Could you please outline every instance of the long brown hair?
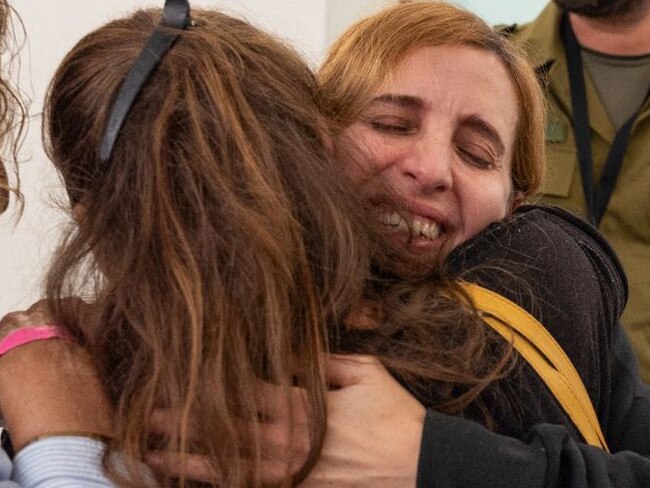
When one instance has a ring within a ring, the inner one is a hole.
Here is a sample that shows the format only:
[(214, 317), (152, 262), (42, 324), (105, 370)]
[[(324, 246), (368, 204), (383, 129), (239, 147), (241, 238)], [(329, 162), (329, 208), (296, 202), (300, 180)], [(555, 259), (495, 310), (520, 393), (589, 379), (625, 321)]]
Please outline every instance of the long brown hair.
[(116, 406), (116, 447), (134, 459), (142, 458), (144, 429), (156, 405), (180, 410), (181, 414), (175, 450), (187, 450), (190, 419), (194, 419), (203, 434), (190, 446), (213, 457), (226, 487), (258, 484), (237, 460), (252, 450), (254, 460), (261, 457), (259, 437), (237, 428), (240, 421), (258, 423), (257, 380), (262, 379), (290, 388), (295, 371), (300, 371), (313, 416), (315, 446), (323, 441), (325, 379), (319, 357), (326, 349), (326, 326), (356, 299), (368, 262), (362, 241), (354, 233), (355, 209), (346, 209), (342, 185), (324, 156), (314, 95), (317, 85), (312, 73), (294, 52), (245, 22), (214, 12), (193, 10), (194, 26), (183, 32), (135, 103), (107, 168), (99, 164), (97, 153), (108, 109), (122, 79), (159, 20), (159, 11), (140, 11), (128, 18), (115, 21), (86, 36), (66, 57), (51, 83), (46, 111), (47, 148), (61, 173), (73, 202), (83, 202), (85, 216), (81, 226), (68, 237), (49, 276), (49, 295), (57, 298), (70, 293), (69, 285), (79, 286), (78, 271), (103, 288), (97, 298), (102, 313), (92, 333), (92, 345)]
[(544, 120), (545, 114), (543, 93), (533, 69), (521, 50), (473, 13), (443, 2), (433, 1), (409, 1), (387, 8), (352, 25), (331, 47), (318, 75), (321, 86), (321, 103), (323, 111), (341, 129), (353, 123), (369, 103), (377, 90), (388, 76), (410, 52), (422, 47), (469, 45), (486, 50), (496, 55), (507, 69), (517, 94), (520, 114), (515, 138), (512, 165), (513, 188), (527, 196), (534, 194), (541, 184), (545, 168)]
[[(2, 68), (0, 68), (0, 148), (2, 152), (0, 159), (0, 213), (5, 211), (9, 203), (9, 196), (11, 192), (18, 198), (18, 203), (22, 205), (22, 199), (19, 189), (19, 177), (17, 169), (18, 151), (25, 131), (27, 116), (26, 104), (13, 80), (12, 61), (16, 55), (15, 48), (15, 42), (18, 34), (15, 29), (15, 23), (22, 29), (22, 24), (19, 17), (6, 0), (0, 0), (0, 52), (3, 58)], [(10, 184), (8, 178), (7, 169), (9, 165), (13, 169), (14, 181)]]
[[(495, 352), (482, 324), (459, 292), (432, 271), (407, 266), (407, 257), (383, 242), (351, 188), (327, 154), (321, 133), (326, 130), (318, 110), (316, 78), (296, 53), (251, 25), (220, 13), (196, 9), (193, 13), (194, 25), (182, 33), (135, 103), (107, 166), (100, 163), (98, 153), (107, 112), (126, 73), (159, 20), (159, 10), (146, 10), (113, 22), (89, 34), (67, 55), (50, 85), (45, 114), (46, 148), (63, 178), (72, 202), (83, 206), (79, 226), (72, 226), (54, 260), (48, 279), (49, 302), (67, 326), (85, 334), (116, 409), (116, 432), (110, 448), (126, 454), (129, 476), (107, 462), (108, 473), (123, 486), (143, 486), (134, 460), (142, 459), (148, 448), (207, 454), (222, 477), (221, 487), (261, 486), (260, 379), (283, 387), (289, 409), (295, 407), (288, 390), (294, 385), (304, 387), (311, 428), (311, 455), (296, 479), (303, 477), (315, 463), (324, 437), (326, 414), (323, 355), (330, 350), (375, 353), (416, 391), (420, 378), (436, 385), (434, 406), (453, 413), (461, 412), (503, 368), (508, 352)], [(377, 328), (363, 338), (348, 330), (346, 319), (363, 303), (380, 304)], [(146, 431), (154, 409), (163, 405), (180, 413), (171, 438), (151, 439)], [(95, 318), (84, 324), (67, 309), (63, 297), (82, 294), (95, 302)], [(397, 267), (412, 271), (410, 278), (423, 280), (416, 287), (394, 274)], [(252, 457), (252, 470), (243, 459)]]

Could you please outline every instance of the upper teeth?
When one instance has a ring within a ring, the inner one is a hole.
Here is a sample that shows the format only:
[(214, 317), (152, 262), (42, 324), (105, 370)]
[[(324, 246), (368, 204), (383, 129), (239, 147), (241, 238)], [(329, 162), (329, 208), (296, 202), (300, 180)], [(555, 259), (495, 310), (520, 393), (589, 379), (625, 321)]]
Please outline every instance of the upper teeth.
[(396, 212), (387, 212), (381, 214), (380, 218), (381, 222), (394, 228), (399, 231), (406, 231), (410, 228), (413, 237), (418, 237), (423, 236), (434, 240), (440, 233), (440, 226), (438, 223), (431, 221), (426, 221), (418, 217), (413, 217), (411, 225), (409, 226), (403, 215)]

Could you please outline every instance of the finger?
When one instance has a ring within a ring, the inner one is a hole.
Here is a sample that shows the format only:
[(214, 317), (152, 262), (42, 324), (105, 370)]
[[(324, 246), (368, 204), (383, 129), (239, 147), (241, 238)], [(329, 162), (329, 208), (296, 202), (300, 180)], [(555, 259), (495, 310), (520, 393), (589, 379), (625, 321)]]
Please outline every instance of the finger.
[[(285, 419), (290, 417), (289, 404), (293, 409), (291, 416), (295, 422), (306, 422), (308, 418), (306, 400), (306, 390), (296, 387), (285, 388), (281, 386), (258, 380), (257, 386), (258, 406), (258, 412), (261, 418), (268, 420), (275, 419)], [(170, 426), (179, 422), (180, 414), (179, 409), (160, 408), (153, 411), (149, 424), (149, 428), (153, 433), (170, 434)]]
[(296, 426), (292, 430), (287, 422), (281, 424), (260, 424), (258, 433), (260, 441), (259, 452), (256, 451), (252, 443), (242, 446), (242, 457), (252, 459), (259, 458), (270, 463), (275, 463), (285, 468), (288, 466), (295, 473), (306, 461), (310, 452), (310, 437), (309, 426), (305, 425)]
[(0, 338), (4, 338), (10, 333), (18, 329), (29, 328), (48, 325), (52, 325), (51, 319), (48, 313), (46, 313), (44, 309), (32, 306), (31, 308), (25, 311), (18, 311), (12, 312), (4, 316), (0, 322)]
[[(295, 424), (291, 426), (286, 420), (272, 423), (248, 424), (242, 422), (238, 425), (241, 433), (246, 431), (251, 432), (256, 428), (261, 442), (261, 450), (260, 454), (263, 459), (281, 461), (285, 464), (288, 459), (292, 465), (301, 466), (306, 459), (311, 447), (310, 442), (311, 437), (308, 424)], [(167, 420), (172, 412), (158, 412), (155, 422), (150, 429), (152, 433), (168, 436), (172, 435), (172, 428)], [(246, 455), (255, 456), (256, 454), (251, 447), (250, 451), (245, 449)]]
[[(285, 420), (292, 417), (294, 424), (306, 423), (309, 417), (305, 390), (297, 387), (287, 388), (259, 380), (257, 384), (258, 408), (258, 414), (263, 421)], [(180, 413), (178, 409), (161, 408), (154, 410), (149, 422), (149, 429), (152, 433), (164, 435), (172, 435), (174, 430), (172, 426), (177, 425), (180, 420)], [(196, 434), (193, 428), (189, 438), (193, 438)]]
[(331, 354), (326, 360), (326, 371), (328, 383), (332, 386), (340, 388), (351, 386), (358, 384), (369, 375), (375, 373), (383, 367), (376, 358), (371, 356), (351, 355), (341, 355)]
[[(145, 461), (153, 470), (173, 478), (184, 477), (189, 480), (217, 485), (222, 482), (222, 475), (211, 466), (209, 457), (202, 455), (182, 455), (178, 453), (171, 453), (156, 451), (151, 451), (145, 455)], [(288, 479), (292, 474), (285, 464), (272, 460), (262, 460), (259, 465), (259, 474), (264, 484), (276, 484)], [(252, 461), (243, 460), (244, 468), (251, 473), (255, 466)]]
[[(54, 317), (49, 306), (47, 299), (41, 299), (30, 306), (23, 314), (25, 325), (31, 326), (44, 325), (56, 325), (55, 322)], [(63, 300), (66, 302), (70, 300), (81, 300), (79, 299), (67, 298)]]
[(265, 423), (260, 425), (260, 435), (262, 443), (262, 450), (261, 455), (263, 459), (281, 461), (283, 465), (290, 464), (293, 466), (301, 466), (305, 461), (309, 453), (311, 445), (310, 441), (311, 437), (308, 424), (297, 424), (292, 427), (287, 423)]
[(173, 431), (172, 425), (175, 425), (178, 420), (178, 416), (176, 411), (171, 409), (155, 409), (149, 420), (149, 431), (154, 434), (158, 434), (167, 436), (172, 435)]
[(36, 314), (49, 315), (49, 309), (47, 305), (47, 299), (41, 299), (30, 306), (24, 313), (31, 314)]
[[(150, 433), (169, 437), (179, 434), (178, 429), (181, 417), (181, 409), (177, 408), (158, 408), (153, 411), (148, 424)], [(189, 441), (193, 441), (197, 440), (200, 434), (196, 431), (198, 430), (194, 424), (190, 423), (188, 426), (187, 436)]]
[(30, 327), (46, 325), (51, 325), (51, 317), (44, 310), (38, 309), (31, 310), (12, 312), (4, 316), (0, 322), (0, 327), (9, 329), (11, 328)]
[[(285, 415), (281, 418), (270, 419), (266, 422), (250, 423), (243, 421), (237, 421), (237, 428), (242, 434), (257, 428), (262, 439), (263, 450), (262, 455), (268, 458), (278, 457), (289, 450), (302, 453), (308, 452), (310, 445), (310, 436), (308, 420), (307, 416), (303, 409), (297, 410), (292, 425), (289, 421), (289, 417)], [(169, 437), (175, 434), (175, 426), (178, 421), (179, 414), (177, 409), (161, 409), (154, 410), (149, 422), (149, 432), (153, 434)], [(197, 440), (198, 434), (195, 429), (191, 429), (188, 441)]]
[(292, 387), (288, 388), (266, 382), (259, 381), (257, 387), (259, 414), (264, 420), (293, 418), (294, 422), (306, 422), (308, 418), (308, 410), (306, 400), (306, 390), (296, 387)]
[(145, 455), (146, 463), (158, 472), (174, 478), (179, 478), (184, 477), (191, 480), (214, 484), (218, 484), (221, 480), (219, 473), (211, 466), (209, 457), (202, 455), (190, 454), (182, 455), (178, 453), (173, 453), (157, 451), (151, 451)]

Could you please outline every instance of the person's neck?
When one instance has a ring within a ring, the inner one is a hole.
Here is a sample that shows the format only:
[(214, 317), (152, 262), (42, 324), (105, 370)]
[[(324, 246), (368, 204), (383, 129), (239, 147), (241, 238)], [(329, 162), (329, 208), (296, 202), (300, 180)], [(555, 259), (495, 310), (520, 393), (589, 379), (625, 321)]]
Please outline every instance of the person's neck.
[(634, 56), (650, 54), (650, 0), (645, 5), (632, 15), (603, 18), (592, 18), (570, 13), (571, 24), (580, 45), (591, 50), (611, 55), (624, 56)]

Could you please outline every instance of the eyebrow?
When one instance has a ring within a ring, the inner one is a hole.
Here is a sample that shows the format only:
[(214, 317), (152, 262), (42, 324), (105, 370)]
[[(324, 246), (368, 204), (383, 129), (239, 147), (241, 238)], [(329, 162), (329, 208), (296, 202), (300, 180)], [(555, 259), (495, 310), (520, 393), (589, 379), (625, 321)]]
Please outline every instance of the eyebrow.
[(424, 107), (424, 102), (421, 98), (409, 95), (389, 94), (385, 94), (374, 98), (370, 104), (371, 106), (380, 103), (395, 105), (399, 107), (420, 109)]
[(505, 146), (498, 132), (492, 125), (476, 114), (475, 114), (462, 118), (460, 122), (461, 126), (470, 127), (491, 141), (495, 146), (497, 152), (497, 156), (502, 156), (505, 152)]

